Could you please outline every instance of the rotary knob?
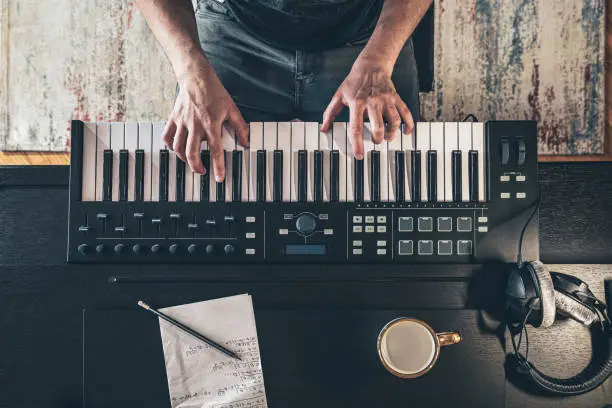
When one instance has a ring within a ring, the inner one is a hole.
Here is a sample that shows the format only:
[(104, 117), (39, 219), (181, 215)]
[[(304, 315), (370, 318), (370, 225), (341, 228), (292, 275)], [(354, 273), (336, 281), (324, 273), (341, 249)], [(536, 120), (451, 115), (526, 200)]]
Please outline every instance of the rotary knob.
[(114, 249), (115, 253), (119, 254), (124, 250), (125, 246), (124, 244), (120, 243), (119, 243), (115, 245)]
[(103, 244), (98, 244), (96, 247), (96, 252), (99, 253), (99, 254), (104, 252), (105, 250), (105, 245)]
[(143, 250), (142, 246), (140, 244), (136, 244), (132, 246), (132, 251), (136, 254), (138, 254), (142, 252)]
[(190, 244), (187, 249), (189, 254), (194, 254), (196, 252), (197, 248), (198, 247), (194, 244)]
[(169, 246), (169, 252), (173, 254), (175, 254), (178, 250), (179, 247), (178, 244), (173, 244)]
[(205, 247), (206, 253), (210, 254), (214, 252), (215, 249), (214, 246), (215, 245), (209, 244)]
[(151, 251), (152, 253), (156, 253), (160, 252), (161, 248), (160, 244), (153, 244), (151, 247)]
[(89, 251), (89, 246), (86, 244), (80, 244), (77, 248), (78, 252), (82, 255), (86, 255)]
[(233, 253), (235, 249), (233, 245), (231, 244), (226, 244), (224, 247), (224, 252), (227, 254)]
[(296, 223), (296, 230), (300, 233), (304, 235), (308, 235), (315, 231), (316, 225), (316, 221), (314, 217), (310, 214), (302, 214), (297, 218)]

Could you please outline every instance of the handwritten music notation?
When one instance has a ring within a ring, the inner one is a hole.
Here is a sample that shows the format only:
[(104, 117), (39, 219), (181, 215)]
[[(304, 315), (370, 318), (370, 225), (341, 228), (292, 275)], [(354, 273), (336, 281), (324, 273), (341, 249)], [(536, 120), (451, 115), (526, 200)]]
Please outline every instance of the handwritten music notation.
[(222, 354), (213, 348), (193, 338), (160, 319), (160, 326), (172, 408), (208, 407), (213, 408), (267, 408), (264, 382), (251, 297), (247, 294), (232, 297), (166, 308), (163, 312), (230, 349), (240, 356), (241, 360), (233, 359)]

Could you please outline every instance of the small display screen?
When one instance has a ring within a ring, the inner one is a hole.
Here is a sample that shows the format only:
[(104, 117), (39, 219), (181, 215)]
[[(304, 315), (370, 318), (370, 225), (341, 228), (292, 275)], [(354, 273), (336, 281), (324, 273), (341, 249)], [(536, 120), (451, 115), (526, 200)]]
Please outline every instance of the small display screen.
[(290, 244), (285, 246), (285, 255), (326, 255), (326, 246), (321, 244), (322, 245), (304, 245)]

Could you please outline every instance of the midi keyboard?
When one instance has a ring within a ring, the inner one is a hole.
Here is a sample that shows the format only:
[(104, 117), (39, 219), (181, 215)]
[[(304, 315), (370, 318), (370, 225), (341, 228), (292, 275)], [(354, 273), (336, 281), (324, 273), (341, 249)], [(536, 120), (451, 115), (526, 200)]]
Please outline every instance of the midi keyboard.
[(516, 260), (519, 237), (527, 222), (531, 220), (523, 245), (523, 252), (538, 254), (537, 198), (537, 125), (534, 121), (444, 122), (419, 122), (410, 134), (400, 129), (393, 140), (374, 143), (367, 123), (364, 130), (365, 159), (355, 160), (346, 123), (337, 122), (328, 133), (321, 132), (318, 122), (250, 122), (250, 147), (241, 147), (227, 130), (223, 135), (226, 175), (223, 183), (216, 183), (206, 142), (202, 143), (201, 159), (207, 171), (205, 175), (194, 173), (160, 140), (165, 123), (72, 122), (68, 249), (68, 262), (87, 263), (127, 262), (278, 263), (476, 263), (491, 261), (510, 262)]

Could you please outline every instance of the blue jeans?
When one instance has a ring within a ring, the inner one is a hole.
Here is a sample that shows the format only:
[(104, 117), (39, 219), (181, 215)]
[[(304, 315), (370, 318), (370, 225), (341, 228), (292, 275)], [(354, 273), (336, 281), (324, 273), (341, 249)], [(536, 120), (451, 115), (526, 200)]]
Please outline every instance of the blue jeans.
[[(233, 98), (246, 121), (286, 121), (294, 119), (322, 122), (322, 115), (334, 94), (349, 72), (354, 62), (368, 40), (362, 39), (338, 48), (317, 52), (280, 49), (251, 34), (231, 15), (231, 11), (216, 0), (200, 0), (196, 12), (196, 21), (202, 49), (225, 87)], [(415, 120), (419, 120), (418, 75), (412, 41), (408, 40), (398, 58), (392, 77), (397, 92), (409, 108)], [(335, 121), (348, 121), (348, 109), (344, 109)]]

